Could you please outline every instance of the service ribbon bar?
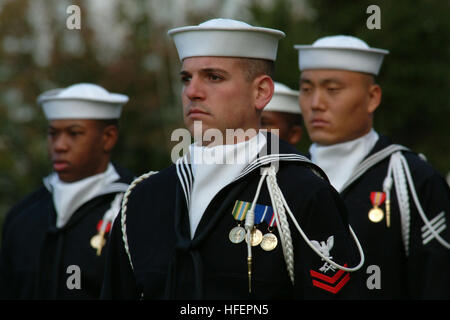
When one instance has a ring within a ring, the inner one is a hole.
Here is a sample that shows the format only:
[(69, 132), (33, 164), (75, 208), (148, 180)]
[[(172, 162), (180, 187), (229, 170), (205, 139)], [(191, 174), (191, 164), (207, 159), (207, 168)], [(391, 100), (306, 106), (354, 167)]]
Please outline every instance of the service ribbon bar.
[[(261, 223), (265, 221), (271, 226), (276, 225), (273, 211), (272, 207), (260, 204), (256, 204), (254, 210), (255, 220), (255, 224)], [(239, 200), (238, 199), (235, 203), (232, 213), (235, 220), (240, 221), (244, 220), (247, 213), (251, 207), (251, 203)]]

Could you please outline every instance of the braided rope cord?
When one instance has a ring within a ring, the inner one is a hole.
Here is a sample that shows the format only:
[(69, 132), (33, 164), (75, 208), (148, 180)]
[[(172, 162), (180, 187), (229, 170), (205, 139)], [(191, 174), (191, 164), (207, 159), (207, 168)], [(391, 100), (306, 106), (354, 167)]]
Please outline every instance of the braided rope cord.
[(427, 227), (429, 231), (433, 234), (437, 241), (442, 244), (445, 248), (450, 249), (450, 243), (444, 240), (434, 228), (430, 221), (427, 218), (421, 205), (414, 187), (413, 181), (409, 168), (408, 164), (405, 158), (403, 156), (400, 158), (402, 162), (405, 169), (407, 180), (409, 184), (413, 198), (413, 199), (421, 217), (424, 223)]
[(416, 207), (422, 220), (426, 226), (428, 230), (432, 233), (435, 239), (443, 246), (447, 249), (450, 249), (450, 243), (443, 239), (435, 229), (435, 228), (428, 219), (422, 207), (419, 199), (416, 192), (413, 179), (410, 171), (409, 166), (404, 156), (400, 152), (397, 156), (397, 160), (401, 165), (406, 175), (405, 184), (408, 183), (411, 194)]
[(123, 200), (122, 198), (121, 215), (121, 223), (122, 235), (122, 239), (124, 243), (124, 247), (130, 263), (132, 270), (134, 270), (130, 254), (126, 230), (126, 213), (128, 201), (128, 198), (132, 191), (136, 186), (138, 184), (152, 175), (157, 173), (159, 171), (150, 171), (140, 176), (133, 181), (128, 188), (124, 195)]
[(392, 166), (392, 171), (396, 193), (399, 207), (400, 211), (401, 225), (401, 229), (405, 250), (406, 255), (409, 256), (409, 249), (410, 227), (410, 208), (408, 192), (406, 181), (405, 173), (400, 159), (401, 153), (397, 152), (392, 155), (390, 161), (389, 166), (393, 165)]
[[(294, 269), (294, 257), (292, 239), (286, 214), (285, 209), (283, 205), (281, 191), (278, 186), (276, 181), (275, 170), (270, 170), (269, 175), (267, 179), (267, 184), (272, 204), (274, 204), (273, 210), (274, 210), (277, 227), (279, 232), (284, 256), (288, 273), (291, 281), (293, 285), (295, 280)], [(274, 169), (272, 167), (268, 169)]]
[(450, 244), (442, 238), (428, 219), (424, 212), (416, 192), (414, 184), (410, 171), (409, 166), (403, 154), (400, 151), (393, 154), (392, 155), (389, 163), (388, 172), (383, 184), (383, 188), (386, 193), (386, 199), (389, 200), (392, 183), (392, 178), (394, 181), (395, 189), (398, 200), (399, 210), (400, 210), (401, 228), (402, 236), (404, 244), (406, 256), (409, 256), (410, 230), (410, 202), (408, 190), (408, 185), (415, 205), (423, 222), (429, 231), (438, 242), (446, 248), (450, 250)]

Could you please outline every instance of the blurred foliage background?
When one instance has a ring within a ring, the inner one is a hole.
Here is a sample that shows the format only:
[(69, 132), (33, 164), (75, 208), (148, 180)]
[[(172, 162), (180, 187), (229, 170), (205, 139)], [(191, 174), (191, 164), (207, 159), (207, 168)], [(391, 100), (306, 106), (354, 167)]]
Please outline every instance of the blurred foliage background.
[[(39, 186), (43, 177), (50, 173), (50, 164), (47, 158), (46, 143), (46, 121), (35, 102), (38, 95), (46, 90), (83, 82), (97, 83), (110, 91), (128, 95), (131, 101), (125, 106), (120, 123), (121, 137), (112, 159), (139, 175), (149, 170), (157, 170), (169, 165), (171, 148), (178, 142), (170, 140), (172, 130), (183, 127), (180, 96), (181, 87), (178, 74), (180, 65), (174, 46), (166, 31), (173, 27), (197, 24), (211, 18), (222, 17), (242, 20), (251, 24), (283, 30), (288, 36), (279, 43), (275, 79), (297, 90), (299, 77), (297, 52), (293, 48), (293, 44), (310, 44), (319, 37), (334, 34), (350, 34), (364, 39), (370, 46), (390, 50), (377, 80), (383, 89), (383, 101), (375, 116), (375, 130), (390, 136), (396, 141), (426, 155), (430, 163), (445, 176), (450, 169), (450, 102), (449, 98), (450, 64), (450, 2), (445, 0), (390, 1), (274, 0), (77, 0), (0, 0), (0, 223), (12, 205)], [(73, 3), (81, 8), (81, 29), (70, 30), (65, 23), (70, 16), (66, 9)], [(367, 7), (374, 4), (380, 7), (381, 29), (369, 30), (365, 23), (371, 14), (366, 12)], [(310, 142), (306, 132), (298, 147), (300, 151), (307, 152)]]

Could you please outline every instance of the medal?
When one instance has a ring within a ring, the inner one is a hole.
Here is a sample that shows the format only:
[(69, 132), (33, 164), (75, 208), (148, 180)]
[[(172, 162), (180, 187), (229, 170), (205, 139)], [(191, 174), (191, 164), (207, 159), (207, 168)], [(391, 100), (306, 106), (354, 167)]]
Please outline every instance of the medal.
[(231, 242), (237, 244), (241, 242), (245, 239), (245, 235), (246, 233), (244, 228), (240, 226), (235, 226), (229, 233), (229, 238)]
[(96, 251), (97, 256), (100, 256), (102, 249), (106, 243), (106, 241), (104, 237), (104, 232), (101, 232), (100, 230), (100, 232), (91, 238), (90, 243), (93, 248), (97, 250)]
[(250, 209), (251, 205), (250, 203), (242, 201), (236, 201), (234, 207), (232, 211), (232, 214), (235, 220), (238, 221), (238, 225), (230, 230), (229, 235), (229, 239), (232, 243), (236, 244), (240, 243), (244, 240), (246, 232), (244, 228), (242, 226), (241, 228), (241, 223), (244, 219), (248, 210)]
[[(249, 293), (251, 293), (252, 263), (251, 247), (261, 245), (264, 250), (269, 251), (276, 247), (277, 239), (272, 233), (272, 236), (264, 237), (262, 233), (256, 226), (270, 218), (269, 220), (273, 220), (273, 210), (271, 207), (257, 204), (252, 205), (252, 203), (243, 201), (237, 200), (232, 211), (232, 214), (235, 220), (238, 221), (238, 226), (234, 227), (229, 233), (229, 239), (233, 244), (241, 243), (244, 238), (247, 243), (248, 253), (247, 259), (248, 273), (248, 279)], [(252, 222), (253, 226), (251, 231), (242, 227), (241, 224), (250, 209), (254, 210), (254, 218)], [(265, 238), (265, 244), (262, 244), (264, 238)]]
[[(242, 242), (245, 238), (246, 231), (241, 225), (247, 214), (251, 207), (251, 203), (243, 201), (237, 200), (232, 211), (232, 214), (235, 220), (238, 221), (238, 225), (232, 229), (229, 233), (229, 240), (233, 243), (237, 244)], [(256, 204), (254, 211), (255, 221), (254, 219), (254, 224), (257, 225), (264, 221), (267, 213), (271, 208), (267, 206)], [(252, 246), (258, 245), (262, 240), (262, 232), (255, 228), (251, 232), (251, 242)]]
[(384, 202), (385, 198), (385, 193), (383, 192), (371, 192), (370, 197), (373, 207), (369, 212), (368, 216), (370, 221), (376, 223), (380, 222), (384, 217), (384, 212), (378, 207)]
[(379, 208), (372, 208), (369, 212), (369, 220), (372, 222), (377, 223), (381, 221), (383, 219), (384, 215), (383, 211)]
[(262, 249), (266, 251), (271, 251), (276, 248), (278, 242), (277, 238), (273, 233), (269, 232), (270, 233), (265, 234), (262, 239), (261, 244), (260, 244)]
[(97, 256), (101, 255), (102, 250), (106, 243), (105, 234), (109, 232), (111, 228), (111, 222), (110, 222), (105, 219), (103, 219), (98, 222), (97, 227), (98, 233), (91, 238), (90, 243), (91, 247), (97, 250), (96, 251)]
[[(250, 242), (251, 246), (255, 246), (259, 245), (262, 241), (263, 236), (261, 231), (255, 227), (254, 227), (251, 232), (250, 235)], [(247, 243), (247, 239), (245, 239), (246, 241)]]
[(276, 221), (275, 214), (272, 210), (272, 215), (271, 217), (267, 216), (269, 218), (265, 220), (269, 225), (268, 229), (269, 233), (266, 233), (263, 237), (261, 244), (261, 248), (266, 251), (271, 251), (275, 249), (278, 243), (278, 240), (276, 236), (272, 232), (273, 227), (276, 226)]
[(92, 248), (96, 249), (96, 255), (100, 257), (102, 250), (106, 243), (105, 235), (111, 230), (114, 219), (120, 210), (120, 205), (123, 197), (123, 193), (117, 193), (111, 204), (110, 208), (105, 212), (101, 220), (97, 224), (96, 228), (98, 232), (90, 240), (90, 244)]

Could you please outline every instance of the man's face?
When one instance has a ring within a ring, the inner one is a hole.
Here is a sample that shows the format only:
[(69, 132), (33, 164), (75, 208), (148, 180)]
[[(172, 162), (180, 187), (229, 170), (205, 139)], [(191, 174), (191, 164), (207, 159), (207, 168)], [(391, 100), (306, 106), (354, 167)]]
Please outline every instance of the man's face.
[(375, 86), (379, 89), (377, 85), (373, 84), (373, 79), (368, 75), (356, 72), (336, 70), (306, 70), (301, 73), (299, 102), (306, 127), (312, 141), (322, 145), (330, 145), (352, 140), (357, 138), (370, 131), (372, 124), (372, 113), (378, 104), (372, 99), (371, 91)]
[(66, 119), (62, 120), (51, 120), (48, 127), (48, 144), (49, 154), (52, 164), (54, 170), (62, 181), (67, 182), (73, 182), (102, 172), (105, 159), (103, 132), (102, 126), (95, 120)]
[(278, 130), (278, 136), (284, 140), (289, 141), (291, 127), (287, 118), (285, 114), (281, 112), (267, 111), (263, 111), (261, 118), (261, 128), (266, 129), (269, 131), (276, 129)]
[(234, 129), (241, 128), (244, 130), (254, 126), (255, 121), (259, 123), (259, 118), (254, 107), (254, 90), (252, 90), (252, 83), (245, 78), (242, 68), (237, 59), (222, 57), (192, 57), (183, 60), (180, 76), (183, 84), (182, 96), (184, 123), (193, 135), (194, 121), (202, 121), (202, 131), (212, 128), (219, 129), (223, 135), (226, 129)]

